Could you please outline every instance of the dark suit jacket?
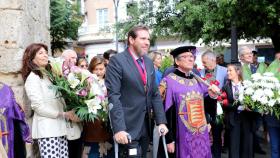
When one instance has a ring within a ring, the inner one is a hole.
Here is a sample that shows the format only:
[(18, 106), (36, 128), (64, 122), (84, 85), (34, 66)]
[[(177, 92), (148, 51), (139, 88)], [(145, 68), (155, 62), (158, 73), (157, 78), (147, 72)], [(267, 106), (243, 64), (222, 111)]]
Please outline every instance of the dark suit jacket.
[(277, 118), (275, 115), (265, 115), (264, 117), (268, 127), (275, 127), (279, 128), (280, 126), (280, 120), (278, 119)]
[(230, 81), (227, 81), (223, 88), (222, 89), (225, 93), (226, 91), (228, 102), (228, 106), (223, 106), (223, 108), (225, 112), (225, 123), (227, 126), (232, 125), (230, 126), (235, 126), (237, 122), (239, 122), (240, 121), (238, 116), (238, 112), (237, 109), (239, 105), (234, 105), (234, 101), (232, 89), (232, 85)]
[(154, 67), (152, 61), (148, 57), (144, 56), (144, 60), (146, 68), (147, 74), (147, 93), (145, 92), (143, 84), (141, 77), (133, 58), (129, 52), (126, 49), (125, 51), (112, 57), (107, 67), (106, 74), (105, 83), (108, 90), (109, 103), (113, 105), (113, 107), (110, 111), (111, 121), (113, 128), (114, 133), (121, 131), (125, 131), (129, 133), (134, 140), (139, 137), (142, 128), (145, 122), (145, 116), (149, 107), (152, 107), (155, 115), (155, 119), (157, 124), (167, 123), (166, 119), (162, 101), (155, 82), (155, 72)]
[[(225, 85), (222, 90), (226, 92), (228, 101), (229, 102), (228, 106), (224, 107), (223, 106), (225, 113), (225, 117), (226, 125), (229, 125), (234, 126), (242, 121), (247, 121), (251, 122), (250, 125), (252, 127), (249, 127), (253, 130), (256, 128), (254, 119), (255, 120), (258, 113), (250, 111), (245, 111), (247, 110), (238, 113), (238, 111), (237, 109), (240, 104), (241, 103), (237, 103), (237, 105), (234, 105), (234, 100), (232, 90), (232, 85), (230, 81), (227, 81)], [(240, 114), (244, 115), (244, 118), (240, 119)]]

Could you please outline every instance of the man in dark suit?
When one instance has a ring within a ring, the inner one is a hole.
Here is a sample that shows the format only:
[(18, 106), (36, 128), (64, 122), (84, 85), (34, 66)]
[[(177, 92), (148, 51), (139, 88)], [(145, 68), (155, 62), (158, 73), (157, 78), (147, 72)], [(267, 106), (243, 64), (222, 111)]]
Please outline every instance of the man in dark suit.
[[(128, 33), (128, 48), (123, 52), (112, 57), (107, 67), (105, 83), (108, 90), (109, 103), (112, 108), (110, 109), (111, 122), (114, 134), (114, 138), (120, 145), (119, 153), (121, 157), (146, 157), (146, 154), (149, 142), (149, 130), (148, 125), (150, 121), (150, 112), (152, 108), (156, 122), (160, 129), (165, 130), (161, 134), (165, 135), (168, 131), (168, 130), (165, 124), (167, 123), (163, 107), (162, 100), (159, 94), (158, 89), (155, 83), (155, 72), (153, 63), (146, 55), (149, 49), (150, 41), (149, 29), (145, 26), (134, 26)], [(127, 138), (128, 134), (131, 136), (132, 142), (129, 142)]]

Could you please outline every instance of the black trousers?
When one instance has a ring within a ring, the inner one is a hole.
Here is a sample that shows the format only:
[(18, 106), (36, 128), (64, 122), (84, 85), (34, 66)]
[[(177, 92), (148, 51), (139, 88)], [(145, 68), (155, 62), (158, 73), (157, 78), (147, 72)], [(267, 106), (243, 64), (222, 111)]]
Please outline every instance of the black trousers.
[(214, 122), (211, 122), (211, 127), (213, 139), (213, 143), (211, 147), (212, 154), (213, 158), (221, 158), (222, 146), (222, 138), (221, 140), (222, 135), (223, 125), (222, 123), (217, 123), (216, 121), (212, 121)]
[[(125, 145), (119, 145), (119, 157), (122, 158), (146, 158), (147, 152), (149, 145), (149, 136), (147, 128), (147, 124), (145, 123), (144, 123), (140, 134), (138, 138), (135, 139), (137, 140), (132, 140), (132, 143)], [(130, 151), (136, 151), (136, 155), (130, 155)]]
[(255, 123), (254, 116), (247, 112), (241, 112), (239, 115), (240, 121), (235, 122), (235, 125), (230, 128), (229, 131), (230, 136), (229, 153), (229, 158), (253, 158), (254, 154), (253, 153), (253, 138), (254, 130), (253, 132), (254, 126), (254, 121)]
[(82, 145), (83, 143), (81, 138), (74, 140), (68, 140), (68, 146), (69, 154), (69, 158), (81, 158), (82, 154)]
[(263, 122), (263, 116), (262, 118), (261, 114), (256, 114), (255, 119), (256, 117), (255, 122), (256, 126), (256, 130), (254, 130), (253, 142), (254, 146), (254, 152), (262, 150), (261, 145), (260, 146), (262, 138), (261, 137), (258, 133), (259, 133), (259, 129), (263, 124), (264, 120)]

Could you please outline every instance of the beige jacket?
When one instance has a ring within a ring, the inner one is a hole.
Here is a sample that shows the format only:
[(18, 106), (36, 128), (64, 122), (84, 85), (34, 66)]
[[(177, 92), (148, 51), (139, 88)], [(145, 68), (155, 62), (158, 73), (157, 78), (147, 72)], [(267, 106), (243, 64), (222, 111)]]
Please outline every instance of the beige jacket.
[(32, 126), (32, 138), (34, 139), (41, 138), (66, 136), (66, 120), (61, 118), (57, 118), (59, 112), (63, 112), (64, 106), (64, 102), (62, 98), (60, 98), (56, 95), (56, 91), (52, 88), (52, 84), (46, 76), (42, 79), (37, 75), (31, 72), (27, 79), (25, 83), (25, 89), (28, 97), (31, 103), (31, 107), (34, 111)]

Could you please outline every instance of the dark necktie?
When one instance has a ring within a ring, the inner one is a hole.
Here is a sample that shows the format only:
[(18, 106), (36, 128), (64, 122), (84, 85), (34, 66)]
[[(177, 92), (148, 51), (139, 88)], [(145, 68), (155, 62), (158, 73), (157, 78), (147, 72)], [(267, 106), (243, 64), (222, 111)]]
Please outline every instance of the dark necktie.
[(239, 92), (238, 85), (234, 85), (233, 88), (234, 86), (234, 92), (233, 97), (236, 101), (238, 98)]
[(250, 64), (250, 69), (252, 74), (256, 73), (257, 69), (257, 65)]
[(140, 58), (136, 60), (141, 68), (143, 73), (144, 73), (145, 69), (144, 68), (143, 60), (144, 59)]

